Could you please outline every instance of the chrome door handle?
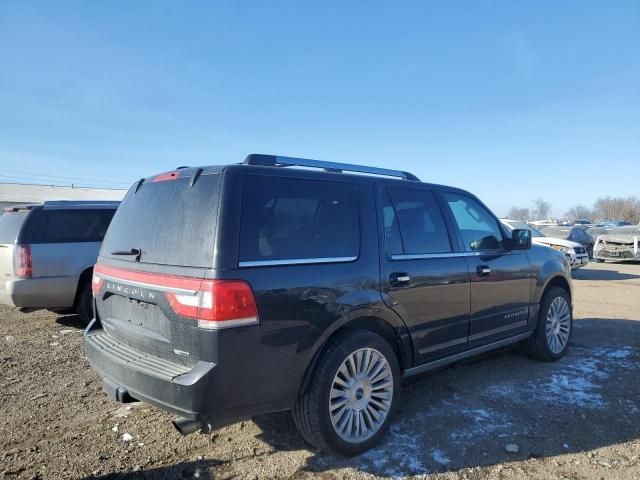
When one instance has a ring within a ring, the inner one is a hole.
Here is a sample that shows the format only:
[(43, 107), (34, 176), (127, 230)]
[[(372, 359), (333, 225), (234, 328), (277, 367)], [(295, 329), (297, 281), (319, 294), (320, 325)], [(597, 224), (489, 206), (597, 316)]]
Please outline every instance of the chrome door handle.
[(485, 265), (486, 266), (478, 266), (476, 270), (478, 276), (488, 276), (490, 275), (492, 271), (490, 267)]
[(406, 273), (395, 272), (395, 273), (390, 274), (389, 279), (391, 284), (394, 285), (406, 284), (410, 283), (411, 279), (410, 275)]

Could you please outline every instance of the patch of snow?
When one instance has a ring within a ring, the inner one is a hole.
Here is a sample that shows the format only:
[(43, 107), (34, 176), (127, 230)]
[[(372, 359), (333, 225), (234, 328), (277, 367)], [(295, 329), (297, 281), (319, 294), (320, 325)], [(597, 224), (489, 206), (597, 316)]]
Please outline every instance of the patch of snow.
[(510, 453), (517, 453), (521, 450), (520, 449), (519, 445), (513, 443), (505, 445), (505, 450)]
[(70, 329), (64, 329), (59, 331), (60, 334), (63, 335), (74, 333), (82, 333), (82, 330)]
[(486, 391), (490, 398), (506, 399), (522, 402), (529, 402), (532, 398), (548, 403), (590, 408), (606, 408), (606, 402), (603, 397), (601, 381), (606, 379), (618, 368), (636, 368), (638, 365), (627, 360), (635, 351), (630, 345), (621, 347), (600, 347), (593, 349), (576, 349), (582, 356), (565, 358), (557, 364), (557, 368), (548, 377), (528, 381), (524, 384), (517, 381), (509, 381), (489, 387)]
[(446, 453), (439, 449), (434, 449), (432, 452), (432, 459), (437, 463), (444, 466), (449, 465), (451, 462), (450, 458), (446, 455)]
[(507, 429), (512, 425), (506, 415), (500, 413), (494, 410), (484, 409), (480, 409), (462, 408), (457, 414), (465, 419), (464, 424), (465, 426), (450, 433), (450, 437), (452, 441), (457, 442), (467, 441), (477, 437), (490, 435)]
[(118, 428), (118, 424), (116, 424), (110, 429), (114, 432), (118, 432), (119, 426)]
[(408, 475), (418, 475), (428, 473), (422, 459), (423, 453), (418, 440), (421, 435), (417, 433), (411, 435), (403, 432), (415, 432), (412, 423), (405, 420), (391, 425), (389, 432), (380, 445), (375, 448), (364, 453), (361, 457), (364, 461), (362, 467), (373, 466), (373, 471), (378, 474), (382, 474), (394, 478), (402, 477)]
[(133, 436), (131, 434), (127, 433), (125, 433), (124, 435), (123, 433), (122, 440), (125, 442), (131, 442), (133, 440)]
[(602, 398), (601, 394), (594, 391), (602, 387), (584, 378), (572, 375), (553, 374), (549, 382), (539, 385), (539, 391), (535, 393), (536, 397), (548, 403), (556, 402), (583, 407), (599, 408), (603, 407), (605, 403)]

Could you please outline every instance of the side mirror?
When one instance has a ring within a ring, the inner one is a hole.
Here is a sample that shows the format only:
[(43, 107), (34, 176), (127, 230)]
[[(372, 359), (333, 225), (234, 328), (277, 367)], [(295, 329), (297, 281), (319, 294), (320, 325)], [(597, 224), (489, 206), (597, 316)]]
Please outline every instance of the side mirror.
[(513, 250), (525, 250), (531, 248), (532, 240), (531, 231), (526, 229), (512, 229), (511, 248)]

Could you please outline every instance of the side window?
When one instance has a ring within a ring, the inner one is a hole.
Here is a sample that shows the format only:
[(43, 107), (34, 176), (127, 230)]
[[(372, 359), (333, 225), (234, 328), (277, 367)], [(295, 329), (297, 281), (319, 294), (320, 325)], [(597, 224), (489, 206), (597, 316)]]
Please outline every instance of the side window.
[(257, 176), (247, 176), (244, 180), (241, 218), (240, 261), (283, 260), (346, 257), (357, 257), (359, 253), (359, 239), (360, 235), (357, 194), (353, 186), (345, 183)]
[[(443, 217), (432, 192), (420, 189), (388, 188), (388, 194), (392, 203), (393, 220), (388, 229), (385, 217), (385, 230), (387, 234), (387, 247), (391, 246), (397, 250), (401, 247), (404, 254), (417, 254), (446, 253), (451, 252), (451, 246)], [(393, 237), (398, 226), (400, 235), (400, 243)], [(394, 254), (393, 250), (387, 253)], [(392, 224), (397, 223), (397, 227)]]
[(445, 193), (445, 198), (450, 208), (462, 236), (466, 251), (475, 251), (498, 250), (503, 249), (503, 238), (502, 233), (496, 220), (485, 208), (472, 198), (468, 196), (449, 193)]
[(402, 241), (397, 218), (388, 192), (384, 189), (383, 194), (383, 219), (386, 243), (386, 252), (390, 255), (395, 255), (403, 253)]
[(61, 243), (84, 242), (101, 242), (104, 237), (115, 210), (42, 210), (38, 212), (38, 217), (33, 234), (33, 243)]

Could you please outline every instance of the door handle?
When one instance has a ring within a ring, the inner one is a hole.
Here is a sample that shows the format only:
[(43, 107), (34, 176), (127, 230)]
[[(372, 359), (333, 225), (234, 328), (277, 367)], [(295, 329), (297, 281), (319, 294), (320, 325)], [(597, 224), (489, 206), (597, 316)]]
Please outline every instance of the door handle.
[(482, 266), (478, 266), (476, 270), (478, 276), (488, 276), (490, 275), (492, 270), (491, 269), (489, 266), (485, 265), (480, 265)]
[(402, 272), (395, 272), (390, 274), (389, 279), (391, 284), (394, 285), (404, 285), (410, 283), (411, 279), (410, 275), (408, 273)]

